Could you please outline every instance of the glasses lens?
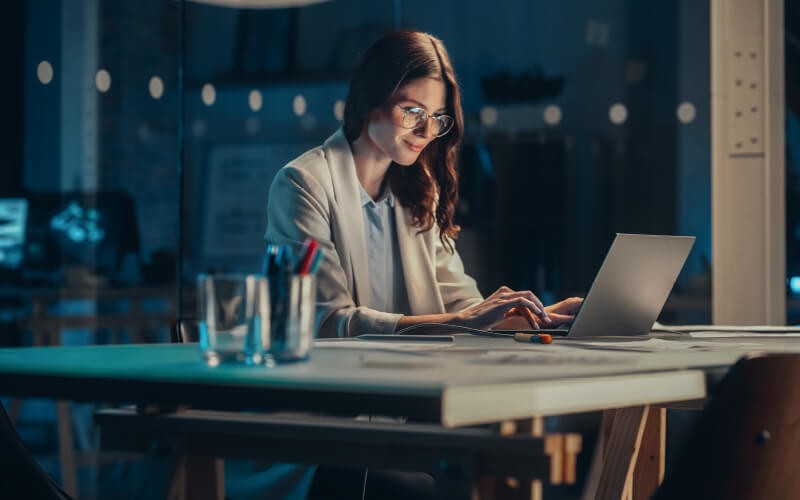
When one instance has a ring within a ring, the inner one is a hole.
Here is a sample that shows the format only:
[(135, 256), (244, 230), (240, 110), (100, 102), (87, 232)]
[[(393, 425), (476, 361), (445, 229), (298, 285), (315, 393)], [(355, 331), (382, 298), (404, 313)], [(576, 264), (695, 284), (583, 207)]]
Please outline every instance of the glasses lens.
[(417, 128), (423, 125), (427, 117), (424, 110), (417, 108), (409, 108), (404, 111), (403, 124), (404, 128), (412, 129)]
[(441, 136), (444, 135), (450, 131), (454, 123), (454, 119), (447, 115), (442, 115), (435, 118), (439, 128), (437, 136)]

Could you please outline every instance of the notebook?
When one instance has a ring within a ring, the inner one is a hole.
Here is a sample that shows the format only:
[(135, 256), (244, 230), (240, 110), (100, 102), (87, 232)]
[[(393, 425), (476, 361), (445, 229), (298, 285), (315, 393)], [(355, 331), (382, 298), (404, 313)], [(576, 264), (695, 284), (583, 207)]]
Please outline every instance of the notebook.
[(552, 332), (572, 338), (588, 337), (648, 335), (665, 303), (695, 241), (695, 237), (683, 236), (628, 234), (618, 233), (615, 238), (572, 324), (567, 329), (557, 329)]

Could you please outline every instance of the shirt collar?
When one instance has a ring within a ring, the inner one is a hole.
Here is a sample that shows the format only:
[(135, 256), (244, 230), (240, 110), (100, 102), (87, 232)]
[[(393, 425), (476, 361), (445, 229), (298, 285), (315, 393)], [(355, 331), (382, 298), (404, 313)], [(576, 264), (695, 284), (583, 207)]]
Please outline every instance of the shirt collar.
[(362, 185), (359, 182), (359, 190), (361, 205), (363, 209), (363, 207), (371, 204), (376, 205), (384, 201), (388, 205), (393, 208), (394, 206), (394, 196), (390, 188), (387, 186), (380, 198), (377, 201), (372, 199), (366, 192)]

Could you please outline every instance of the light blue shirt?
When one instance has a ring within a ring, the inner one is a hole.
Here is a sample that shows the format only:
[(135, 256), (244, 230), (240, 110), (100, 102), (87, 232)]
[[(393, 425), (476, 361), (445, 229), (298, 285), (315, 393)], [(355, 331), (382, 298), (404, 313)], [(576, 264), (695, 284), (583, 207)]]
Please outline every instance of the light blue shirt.
[(410, 314), (408, 301), (399, 249), (394, 213), (395, 199), (392, 192), (387, 188), (383, 194), (377, 201), (373, 200), (359, 183), (360, 196), (363, 214), (367, 251), (367, 263), (370, 286), (371, 308), (383, 312), (402, 314)]

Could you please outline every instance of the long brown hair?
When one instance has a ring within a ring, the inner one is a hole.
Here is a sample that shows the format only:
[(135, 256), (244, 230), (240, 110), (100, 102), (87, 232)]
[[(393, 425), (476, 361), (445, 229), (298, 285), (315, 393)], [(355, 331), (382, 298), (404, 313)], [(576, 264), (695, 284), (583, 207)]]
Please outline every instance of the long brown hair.
[(456, 162), (464, 128), (459, 89), (448, 53), (440, 40), (428, 34), (414, 31), (400, 31), (383, 35), (364, 53), (352, 77), (344, 112), (344, 133), (351, 144), (362, 132), (369, 113), (374, 109), (383, 106), (401, 86), (415, 79), (426, 77), (441, 79), (446, 87), (446, 113), (454, 118), (454, 125), (447, 134), (430, 142), (413, 165), (405, 167), (393, 163), (387, 173), (389, 186), (401, 204), (410, 210), (413, 224), (422, 232), (430, 230), (434, 223), (438, 225), (442, 244), (452, 253), (453, 248), (449, 238), (455, 239), (461, 228), (452, 222), (458, 198), (458, 185)]

